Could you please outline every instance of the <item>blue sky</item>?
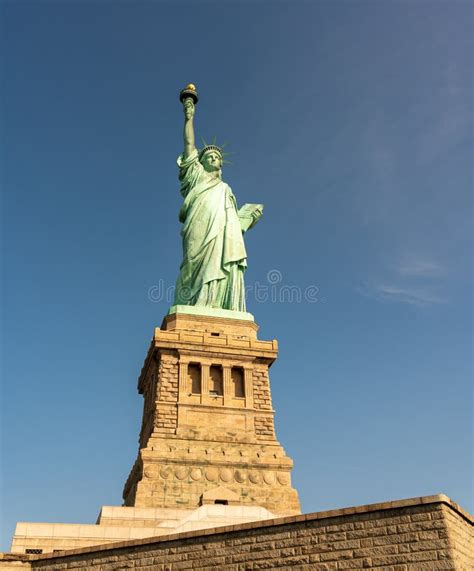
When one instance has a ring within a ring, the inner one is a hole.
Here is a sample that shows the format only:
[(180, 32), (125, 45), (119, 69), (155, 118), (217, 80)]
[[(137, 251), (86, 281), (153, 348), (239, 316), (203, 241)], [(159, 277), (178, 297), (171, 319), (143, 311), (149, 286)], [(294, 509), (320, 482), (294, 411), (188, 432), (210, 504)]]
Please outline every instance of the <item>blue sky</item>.
[[(2, 2), (1, 6), (2, 100), (1, 112), (3, 245), (2, 548), (7, 550), (16, 521), (94, 522), (101, 505), (120, 505), (124, 482), (136, 456), (142, 404), (135, 385), (154, 327), (159, 325), (170, 304), (148, 294), (174, 285), (181, 257), (178, 215), (180, 204), (175, 160), (182, 147), (182, 116), (178, 91), (192, 80), (202, 96), (196, 114), (197, 136), (229, 143), (233, 163), (223, 173), (240, 202), (264, 202), (264, 217), (246, 238), (249, 261), (246, 284), (267, 286), (270, 298), (262, 303), (250, 292), (247, 304), (260, 326), (261, 339), (279, 339), (280, 357), (270, 371), (278, 437), (295, 463), (293, 479), (306, 512), (443, 492), (474, 512), (472, 481), (472, 92), (473, 84), (472, 5), (468, 2), (142, 2)], [(284, 285), (313, 293), (299, 301), (279, 298)]]

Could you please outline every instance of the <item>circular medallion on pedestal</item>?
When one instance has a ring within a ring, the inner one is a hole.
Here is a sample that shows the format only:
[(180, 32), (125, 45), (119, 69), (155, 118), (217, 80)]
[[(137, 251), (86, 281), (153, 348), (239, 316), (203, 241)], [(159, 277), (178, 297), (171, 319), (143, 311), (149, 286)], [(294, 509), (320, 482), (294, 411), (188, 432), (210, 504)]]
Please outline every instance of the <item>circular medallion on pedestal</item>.
[(284, 486), (289, 485), (290, 481), (289, 474), (285, 472), (281, 472), (277, 474), (277, 479), (279, 483), (279, 484), (284, 485)]
[(202, 475), (202, 470), (199, 468), (193, 468), (191, 471), (190, 476), (192, 480), (197, 481), (201, 479), (203, 474)]
[(236, 482), (241, 483), (241, 484), (246, 482), (247, 478), (247, 476), (245, 472), (241, 470), (236, 470), (235, 474), (235, 478)]
[(184, 480), (186, 477), (188, 473), (188, 471), (184, 466), (183, 468), (182, 466), (175, 469), (175, 477), (179, 480)]
[(144, 476), (147, 478), (156, 478), (158, 475), (158, 467), (156, 466), (149, 466), (144, 469)]
[(205, 470), (205, 476), (208, 481), (213, 482), (217, 480), (219, 475), (218, 469), (213, 467), (210, 467)]
[(249, 473), (249, 480), (254, 484), (260, 484), (261, 482), (261, 476), (260, 472), (254, 471), (253, 471)]
[(164, 479), (168, 479), (171, 473), (171, 468), (168, 466), (162, 466), (160, 470), (160, 477)]
[(220, 477), (222, 481), (227, 483), (231, 481), (233, 476), (232, 471), (228, 468), (222, 468), (220, 471)]
[(272, 472), (264, 472), (263, 477), (264, 482), (269, 485), (271, 485), (275, 484), (276, 478), (274, 473)]

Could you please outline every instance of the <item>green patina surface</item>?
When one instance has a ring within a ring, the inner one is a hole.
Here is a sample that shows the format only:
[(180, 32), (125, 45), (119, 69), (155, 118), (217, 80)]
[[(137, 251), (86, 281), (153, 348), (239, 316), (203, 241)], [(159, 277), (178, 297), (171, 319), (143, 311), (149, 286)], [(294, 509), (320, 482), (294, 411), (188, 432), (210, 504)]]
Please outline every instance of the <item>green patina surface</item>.
[(252, 227), (262, 215), (263, 205), (255, 204), (246, 204), (238, 211), (236, 200), (229, 185), (222, 181), (222, 170), (223, 159), (221, 149), (215, 145), (208, 145), (198, 153), (195, 143), (193, 120), (195, 111), (195, 104), (192, 98), (184, 98), (183, 106), (185, 116), (184, 131), (184, 151), (178, 159), (180, 188), (184, 201), (178, 218), (183, 225), (181, 231), (183, 250), (183, 257), (175, 292), (174, 306), (194, 306), (203, 308), (223, 309), (246, 314), (244, 275), (247, 265), (247, 255), (242, 234)]

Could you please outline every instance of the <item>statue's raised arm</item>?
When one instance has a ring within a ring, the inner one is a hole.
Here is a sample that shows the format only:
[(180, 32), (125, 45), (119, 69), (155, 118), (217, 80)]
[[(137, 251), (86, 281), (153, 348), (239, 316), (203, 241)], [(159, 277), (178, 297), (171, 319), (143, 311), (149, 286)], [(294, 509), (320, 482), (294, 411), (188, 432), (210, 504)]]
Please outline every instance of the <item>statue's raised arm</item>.
[(195, 106), (198, 100), (196, 89), (193, 84), (190, 84), (181, 91), (180, 98), (182, 102), (185, 119), (183, 136), (184, 140), (184, 158), (188, 158), (196, 148), (195, 145), (194, 122)]
[(183, 103), (184, 112), (185, 116), (184, 129), (184, 157), (187, 158), (190, 156), (195, 149), (195, 140), (193, 120), (195, 111), (195, 107), (194, 103), (191, 98), (187, 98)]

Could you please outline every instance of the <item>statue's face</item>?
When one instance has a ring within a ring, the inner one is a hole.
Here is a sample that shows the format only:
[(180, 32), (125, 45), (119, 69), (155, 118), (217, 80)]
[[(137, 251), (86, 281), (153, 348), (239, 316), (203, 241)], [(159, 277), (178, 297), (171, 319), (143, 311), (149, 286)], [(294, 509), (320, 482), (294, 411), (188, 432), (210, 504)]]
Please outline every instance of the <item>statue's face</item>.
[(204, 168), (208, 172), (217, 172), (221, 170), (222, 164), (222, 159), (219, 153), (215, 151), (207, 151), (202, 157), (201, 162)]

